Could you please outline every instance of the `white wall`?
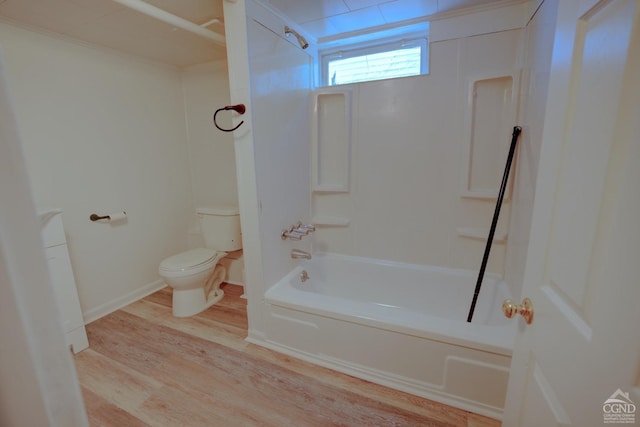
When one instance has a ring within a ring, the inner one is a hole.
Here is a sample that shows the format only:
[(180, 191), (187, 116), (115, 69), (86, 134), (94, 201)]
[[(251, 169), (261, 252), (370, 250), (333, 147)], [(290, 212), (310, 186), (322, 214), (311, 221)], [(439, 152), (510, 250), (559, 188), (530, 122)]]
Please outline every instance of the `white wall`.
[[(118, 304), (161, 286), (157, 272), (158, 263), (165, 257), (187, 248), (187, 232), (193, 211), (183, 98), (179, 71), (172, 67), (142, 61), (135, 58), (47, 36), (0, 23), (0, 42), (6, 58), (10, 87), (37, 209), (61, 208), (83, 312), (89, 320), (116, 308)], [(106, 214), (122, 210), (128, 213), (128, 222), (117, 226), (89, 222), (90, 213)]]
[[(190, 161), (194, 202), (195, 206), (226, 205), (238, 205), (234, 147), (232, 134), (220, 131), (213, 126), (212, 117), (216, 109), (230, 104), (227, 61), (215, 61), (182, 69), (182, 79), (188, 135), (189, 157)], [(218, 114), (217, 121), (224, 127), (231, 128), (231, 112)]]
[[(430, 44), (430, 75), (349, 85), (354, 101), (350, 192), (341, 194), (317, 193), (313, 195), (313, 214), (317, 217), (336, 217), (350, 220), (347, 227), (323, 227), (316, 233), (314, 249), (318, 250), (413, 263), (472, 269), (479, 269), (486, 240), (462, 235), (458, 229), (477, 231), (486, 238), (495, 206), (495, 198), (462, 197), (461, 188), (462, 173), (467, 166), (465, 157), (470, 145), (467, 133), (469, 85), (473, 80), (512, 74), (517, 84), (520, 65), (519, 58), (524, 7), (511, 7), (497, 19), (483, 13), (479, 17), (468, 16), (433, 22), (431, 30), (437, 40)], [(487, 156), (489, 163), (475, 166), (486, 169), (491, 182), (495, 182), (495, 196), (501, 180), (517, 106), (514, 102), (513, 120), (500, 134)], [(495, 242), (487, 270), (503, 274), (505, 251), (504, 242)], [(508, 201), (503, 208), (497, 234), (506, 234), (510, 207)], [(469, 37), (469, 28), (482, 33)]]
[[(216, 205), (238, 205), (234, 143), (232, 134), (223, 132), (215, 128), (211, 118), (216, 109), (230, 104), (228, 69), (226, 61), (214, 61), (185, 68), (181, 72), (187, 130), (191, 181), (194, 207), (202, 207)], [(189, 247), (200, 247), (204, 245), (195, 213), (192, 218), (189, 234)], [(232, 112), (222, 112), (217, 117), (218, 123), (224, 128), (231, 128)]]
[(281, 241), (280, 230), (299, 220), (310, 220), (308, 124), (309, 91), (312, 80), (311, 57), (281, 34), (285, 21), (263, 6), (252, 1), (242, 1), (224, 2), (225, 24), (230, 75), (230, 90), (232, 103), (245, 103), (248, 111), (241, 119), (246, 122), (234, 134), (245, 265), (246, 292), (248, 296), (249, 337), (261, 323), (263, 295), (266, 289), (290, 270), (295, 263), (290, 257), (290, 250), (295, 247), (310, 250), (309, 237), (302, 242)]
[(245, 294), (248, 300), (247, 313), (250, 337), (256, 325), (261, 324), (261, 301), (263, 297), (262, 280), (262, 255), (260, 245), (259, 213), (260, 209), (257, 192), (253, 135), (251, 127), (253, 119), (253, 106), (251, 97), (250, 86), (247, 22), (247, 8), (244, 0), (234, 2), (223, 2), (226, 42), (227, 40), (228, 66), (233, 72), (229, 74), (230, 96), (232, 104), (243, 103), (247, 109), (246, 113), (235, 121), (234, 126), (242, 119), (246, 123), (233, 134), (235, 151), (239, 204), (243, 237), (243, 252), (245, 263)]
[(263, 264), (263, 282), (266, 289), (285, 275), (297, 263), (290, 258), (291, 248), (310, 250), (311, 237), (306, 237), (301, 241), (281, 240), (281, 231), (298, 221), (309, 222), (310, 192), (308, 127), (309, 113), (309, 92), (311, 84), (311, 56), (292, 44), (280, 34), (275, 33), (254, 21), (249, 21), (249, 47), (251, 70), (251, 93), (253, 109), (253, 134), (256, 159), (256, 176), (260, 205), (261, 241)]

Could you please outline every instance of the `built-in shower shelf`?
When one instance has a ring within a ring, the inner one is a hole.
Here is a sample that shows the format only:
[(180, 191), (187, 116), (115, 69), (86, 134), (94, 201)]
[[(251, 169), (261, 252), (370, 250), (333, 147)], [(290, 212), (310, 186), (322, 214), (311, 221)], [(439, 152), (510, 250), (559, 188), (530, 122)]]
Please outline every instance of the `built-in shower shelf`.
[[(486, 241), (489, 234), (489, 230), (481, 228), (462, 227), (457, 229), (457, 234), (462, 237), (479, 240)], [(506, 232), (502, 233), (496, 233), (494, 236), (493, 243), (500, 244), (506, 243), (507, 239), (507, 233)]]
[(350, 220), (346, 218), (334, 217), (316, 217), (311, 220), (313, 224), (319, 227), (344, 227), (349, 226)]
[[(473, 193), (467, 193), (460, 195), (464, 199), (473, 199), (483, 201), (497, 201), (497, 194), (495, 190), (479, 190)], [(505, 193), (503, 200), (503, 204), (506, 204), (510, 202), (510, 194)]]
[(347, 187), (341, 186), (316, 186), (312, 188), (313, 193), (333, 194), (344, 193), (348, 193), (349, 191)]

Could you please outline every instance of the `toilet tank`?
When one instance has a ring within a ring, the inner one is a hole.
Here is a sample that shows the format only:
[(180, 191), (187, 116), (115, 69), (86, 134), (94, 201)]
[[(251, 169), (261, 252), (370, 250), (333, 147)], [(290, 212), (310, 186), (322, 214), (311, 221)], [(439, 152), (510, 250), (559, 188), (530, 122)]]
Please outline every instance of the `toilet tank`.
[(242, 245), (239, 210), (234, 206), (213, 206), (209, 207), (198, 208), (196, 211), (200, 220), (201, 228), (205, 243), (208, 248), (229, 252), (242, 249)]

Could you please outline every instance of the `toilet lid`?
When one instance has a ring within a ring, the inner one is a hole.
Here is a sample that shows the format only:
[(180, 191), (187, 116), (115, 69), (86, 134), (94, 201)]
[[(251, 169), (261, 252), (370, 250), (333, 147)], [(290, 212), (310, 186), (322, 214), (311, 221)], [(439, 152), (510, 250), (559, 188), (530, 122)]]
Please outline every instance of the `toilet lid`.
[(183, 271), (192, 269), (206, 263), (209, 263), (217, 257), (217, 253), (214, 249), (204, 248), (199, 248), (183, 252), (165, 259), (160, 263), (160, 270), (169, 271)]

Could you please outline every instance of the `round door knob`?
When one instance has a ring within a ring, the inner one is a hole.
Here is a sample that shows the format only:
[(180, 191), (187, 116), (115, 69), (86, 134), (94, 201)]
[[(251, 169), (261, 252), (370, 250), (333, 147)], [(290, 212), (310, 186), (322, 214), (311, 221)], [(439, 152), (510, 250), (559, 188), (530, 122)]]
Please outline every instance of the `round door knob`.
[(504, 300), (502, 307), (503, 312), (506, 318), (513, 318), (516, 314), (520, 314), (524, 319), (527, 324), (531, 324), (533, 319), (533, 304), (529, 298), (524, 298), (520, 305), (515, 304), (514, 302), (509, 299)]

